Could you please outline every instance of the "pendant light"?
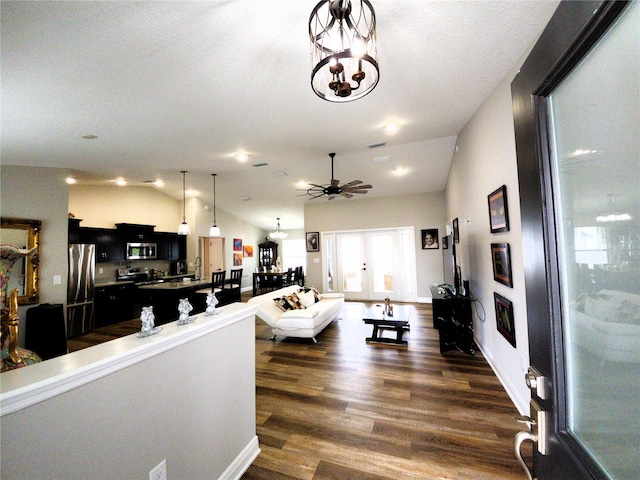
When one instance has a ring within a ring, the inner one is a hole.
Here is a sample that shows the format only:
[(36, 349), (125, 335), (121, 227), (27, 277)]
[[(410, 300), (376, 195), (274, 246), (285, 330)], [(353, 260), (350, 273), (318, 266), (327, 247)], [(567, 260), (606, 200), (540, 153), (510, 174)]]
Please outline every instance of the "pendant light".
[(281, 230), (280, 225), (280, 221), (279, 223), (280, 218), (278, 216), (277, 221), (277, 228), (270, 233), (270, 238), (275, 240), (276, 239), (283, 239), (287, 237), (287, 235), (286, 231)]
[(221, 233), (220, 229), (217, 225), (216, 220), (216, 178), (217, 174), (212, 174), (213, 178), (213, 196), (214, 202), (213, 200), (214, 206), (213, 204), (214, 221), (213, 225), (210, 229), (209, 236), (212, 237), (220, 237)]
[(181, 171), (183, 178), (183, 222), (179, 226), (178, 230), (178, 234), (183, 235), (188, 235), (191, 233), (190, 228), (186, 221), (186, 187), (185, 178), (187, 171)]
[(349, 102), (365, 96), (375, 88), (379, 79), (379, 70), (377, 58), (376, 35), (376, 18), (374, 10), (369, 0), (322, 0), (314, 7), (309, 20), (309, 32), (312, 62), (311, 85), (313, 90), (320, 98), (332, 102)]

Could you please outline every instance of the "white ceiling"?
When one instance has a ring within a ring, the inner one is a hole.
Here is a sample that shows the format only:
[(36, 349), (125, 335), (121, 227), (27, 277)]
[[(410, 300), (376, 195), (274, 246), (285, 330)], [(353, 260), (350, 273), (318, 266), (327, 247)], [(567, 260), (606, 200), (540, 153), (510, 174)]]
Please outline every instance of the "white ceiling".
[[(179, 170), (187, 170), (187, 187), (198, 191), (205, 202), (213, 203), (211, 173), (217, 173), (217, 206), (261, 228), (272, 229), (278, 216), (283, 229), (303, 228), (303, 202), (327, 202), (298, 196), (296, 182), (328, 183), (331, 178), (330, 152), (335, 152), (335, 177), (343, 182), (359, 179), (374, 186), (364, 198), (444, 190), (457, 134), (541, 32), (557, 6), (558, 1), (447, 1), (371, 0), (377, 16), (380, 81), (373, 93), (352, 103), (336, 104), (319, 99), (311, 90), (308, 20), (316, 1), (219, 0), (200, 2), (17, 2), (1, 1), (1, 50), (2, 164), (67, 167), (80, 182), (102, 184), (121, 176), (134, 186), (160, 177), (165, 193), (181, 199), (182, 178)], [(383, 127), (393, 121), (401, 127), (397, 134), (386, 134)], [(245, 164), (234, 159), (238, 151), (250, 155)], [(373, 157), (390, 156), (390, 162), (375, 163)], [(397, 167), (407, 168), (407, 175), (393, 174)], [(97, 135), (95, 140), (82, 139), (85, 134)], [(382, 142), (387, 145), (371, 149), (367, 146)]]

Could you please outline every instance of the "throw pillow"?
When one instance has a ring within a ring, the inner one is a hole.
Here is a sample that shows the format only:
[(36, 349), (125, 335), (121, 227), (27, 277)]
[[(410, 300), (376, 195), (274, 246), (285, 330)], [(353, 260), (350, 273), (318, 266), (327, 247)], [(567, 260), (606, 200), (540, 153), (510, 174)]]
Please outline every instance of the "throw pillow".
[(307, 308), (311, 306), (315, 303), (316, 303), (316, 298), (313, 291), (309, 291), (305, 293), (300, 293), (298, 296), (302, 304)]
[(292, 293), (291, 295), (285, 297), (287, 301), (290, 305), (292, 309), (303, 309), (307, 308), (301, 303), (300, 299), (296, 293)]
[(285, 311), (292, 309), (291, 305), (290, 304), (285, 296), (280, 297), (276, 298), (273, 299), (276, 305), (280, 310)]

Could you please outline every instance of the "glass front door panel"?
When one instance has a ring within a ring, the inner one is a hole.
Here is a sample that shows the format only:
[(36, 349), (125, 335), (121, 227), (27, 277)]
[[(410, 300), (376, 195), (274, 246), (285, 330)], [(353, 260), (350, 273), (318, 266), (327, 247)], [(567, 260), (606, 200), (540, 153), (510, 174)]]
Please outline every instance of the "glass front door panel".
[(638, 479), (640, 460), (640, 294), (640, 87), (640, 35), (640, 5), (635, 1), (605, 36), (550, 96), (551, 123), (553, 155), (552, 168), (563, 332), (566, 363), (567, 429), (612, 479)]
[(374, 234), (370, 234), (371, 249), (372, 247), (370, 259), (374, 293), (388, 294), (394, 291), (394, 272), (393, 249), (393, 236), (390, 234)]
[(363, 292), (364, 254), (364, 248), (362, 235), (340, 235), (339, 240), (340, 244), (339, 249), (341, 259), (342, 289), (343, 293), (359, 293)]

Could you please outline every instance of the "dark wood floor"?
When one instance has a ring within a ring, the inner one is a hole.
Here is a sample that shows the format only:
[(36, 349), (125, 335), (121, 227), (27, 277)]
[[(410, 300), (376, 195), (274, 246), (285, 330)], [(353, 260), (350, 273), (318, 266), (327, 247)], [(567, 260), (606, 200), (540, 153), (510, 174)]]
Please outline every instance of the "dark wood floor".
[[(416, 304), (410, 332), (405, 333), (408, 347), (366, 343), (364, 339), (371, 334), (371, 326), (362, 324), (362, 313), (369, 304), (346, 302), (341, 320), (334, 321), (317, 337), (318, 345), (308, 340), (282, 339), (271, 341), (269, 327), (256, 320), (256, 373), (257, 429), (261, 453), (241, 479), (246, 480), (268, 479), (351, 480), (449, 479), (453, 480), (512, 479), (522, 480), (526, 478), (513, 453), (513, 436), (522, 428), (513, 420), (518, 413), (481, 353), (472, 356), (456, 352), (439, 354), (437, 330), (432, 329), (431, 304)], [(105, 327), (84, 342), (112, 339), (119, 335), (113, 327)], [(139, 331), (139, 320), (118, 325), (120, 335)]]

